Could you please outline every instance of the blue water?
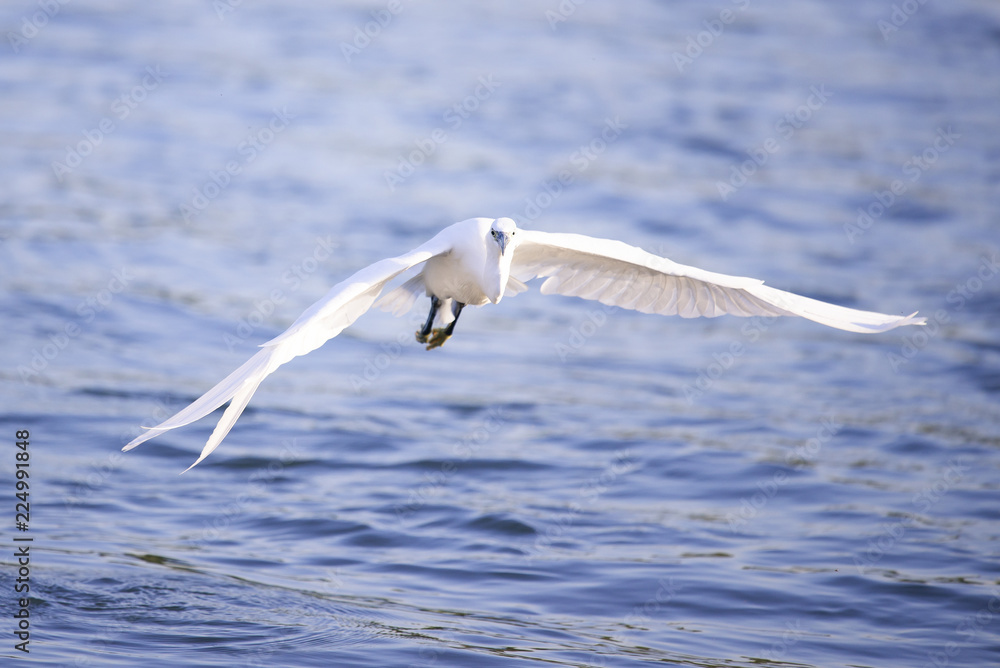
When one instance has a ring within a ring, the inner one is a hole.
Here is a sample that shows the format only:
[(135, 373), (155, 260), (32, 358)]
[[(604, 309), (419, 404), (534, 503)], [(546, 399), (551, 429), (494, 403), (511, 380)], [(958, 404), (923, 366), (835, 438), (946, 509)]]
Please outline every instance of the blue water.
[[(1000, 268), (1000, 9), (986, 0), (894, 4), (887, 1), (490, 3), (124, 2), (15, 0), (0, 7), (0, 314), (0, 483), (2, 542), (0, 656), (52, 666), (642, 666), (986, 666), (1000, 658)], [(427, 353), (412, 338), (427, 303), (401, 319), (373, 312), (319, 351), (293, 361), (267, 380), (218, 452), (184, 476), (215, 424), (209, 418), (122, 454), (121, 445), (203, 393), (351, 271), (414, 246), (457, 219), (505, 214), (524, 227), (618, 238), (683, 263), (768, 280), (768, 284), (853, 307), (930, 317), (930, 325), (866, 337), (799, 321), (661, 318), (531, 292), (466, 314), (445, 348)], [(16, 550), (30, 536), (30, 655), (16, 649)], [(30, 529), (14, 529), (16, 430), (30, 431)]]

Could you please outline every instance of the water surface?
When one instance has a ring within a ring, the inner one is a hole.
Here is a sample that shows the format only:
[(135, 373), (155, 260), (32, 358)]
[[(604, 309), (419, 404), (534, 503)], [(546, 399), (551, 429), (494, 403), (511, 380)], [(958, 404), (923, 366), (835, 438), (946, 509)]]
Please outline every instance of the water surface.
[[(1, 655), (45, 665), (561, 666), (982, 666), (996, 663), (1000, 646), (1000, 570), (997, 560), (1000, 366), (997, 209), (1000, 204), (1000, 13), (988, 2), (927, 3), (894, 25), (892, 2), (438, 3), (377, 3), (67, 3), (26, 38), (43, 5), (19, 0), (0, 9), (6, 49), (0, 69), (2, 405), (5, 567), (0, 572), (5, 610), (14, 611), (14, 537), (31, 537), (30, 656), (16, 650), (11, 611), (3, 624)], [(775, 286), (861, 309), (928, 315), (929, 326), (868, 337), (795, 321), (659, 318), (531, 292), (467, 314), (444, 349), (426, 353), (412, 338), (426, 304), (402, 319), (371, 313), (332, 343), (270, 376), (219, 451), (183, 477), (214, 425), (211, 418), (122, 454), (121, 445), (211, 388), (348, 272), (417, 245), (451, 222), (478, 215), (514, 217), (524, 227), (612, 237), (705, 269), (763, 278)], [(13, 528), (15, 431), (30, 430), (31, 531)]]

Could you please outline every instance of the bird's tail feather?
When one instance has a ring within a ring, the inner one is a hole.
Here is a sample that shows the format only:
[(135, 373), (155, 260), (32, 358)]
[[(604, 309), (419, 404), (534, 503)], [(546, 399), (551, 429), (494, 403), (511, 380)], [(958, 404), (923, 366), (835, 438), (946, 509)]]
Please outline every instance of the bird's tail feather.
[(144, 442), (169, 430), (189, 424), (211, 413), (228, 401), (232, 400), (195, 464), (199, 462), (214, 450), (228, 433), (237, 419), (264, 378), (280, 365), (280, 361), (276, 359), (278, 352), (275, 347), (262, 349), (244, 364), (191, 404), (160, 424), (151, 428), (124, 446), (123, 451), (129, 451)]
[(186, 471), (198, 464), (214, 451), (229, 432), (246, 407), (265, 376), (269, 373), (265, 367), (254, 376), (246, 379), (236, 391), (235, 395), (204, 447), (198, 458)]

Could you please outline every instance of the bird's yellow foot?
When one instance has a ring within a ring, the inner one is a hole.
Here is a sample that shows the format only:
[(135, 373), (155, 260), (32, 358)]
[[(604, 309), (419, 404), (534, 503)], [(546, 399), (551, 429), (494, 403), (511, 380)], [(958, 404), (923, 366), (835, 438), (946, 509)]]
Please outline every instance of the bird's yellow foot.
[(428, 342), (428, 335), (423, 333), (420, 329), (415, 334), (416, 340), (418, 343), (425, 344)]
[(422, 343), (427, 343), (426, 349), (430, 350), (441, 346), (450, 338), (451, 334), (448, 327), (433, 329), (431, 336), (424, 341), (419, 341)]

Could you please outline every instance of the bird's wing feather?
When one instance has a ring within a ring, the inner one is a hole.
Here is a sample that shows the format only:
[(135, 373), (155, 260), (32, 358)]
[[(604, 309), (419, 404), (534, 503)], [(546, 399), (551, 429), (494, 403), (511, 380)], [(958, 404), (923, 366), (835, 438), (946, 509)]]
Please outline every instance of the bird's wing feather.
[(447, 235), (443, 232), (407, 254), (374, 263), (332, 287), (327, 294), (308, 309), (282, 334), (263, 344), (260, 351), (247, 362), (186, 408), (128, 443), (122, 450), (129, 450), (164, 432), (190, 423), (209, 414), (227, 402), (231, 401), (194, 465), (200, 462), (214, 450), (228, 433), (263, 379), (277, 368), (295, 357), (310, 352), (337, 335), (370, 308), (387, 282), (403, 272), (435, 256), (450, 252), (452, 246)]
[(506, 295), (515, 295), (527, 290), (528, 286), (522, 281), (513, 276), (509, 276), (504, 293)]
[(375, 306), (398, 317), (410, 311), (417, 298), (427, 291), (422, 273), (418, 273), (404, 283), (384, 295), (376, 302)]
[(903, 325), (924, 323), (924, 317), (890, 315), (842, 307), (765, 286), (761, 280), (725, 275), (679, 264), (619, 241), (600, 239), (576, 234), (518, 230), (519, 242), (512, 262), (511, 275), (521, 282), (544, 276), (547, 280), (541, 286), (541, 293), (575, 296), (641, 312), (688, 317), (713, 317), (725, 314), (744, 316), (773, 316), (796, 315), (833, 327), (854, 332), (881, 332)]

